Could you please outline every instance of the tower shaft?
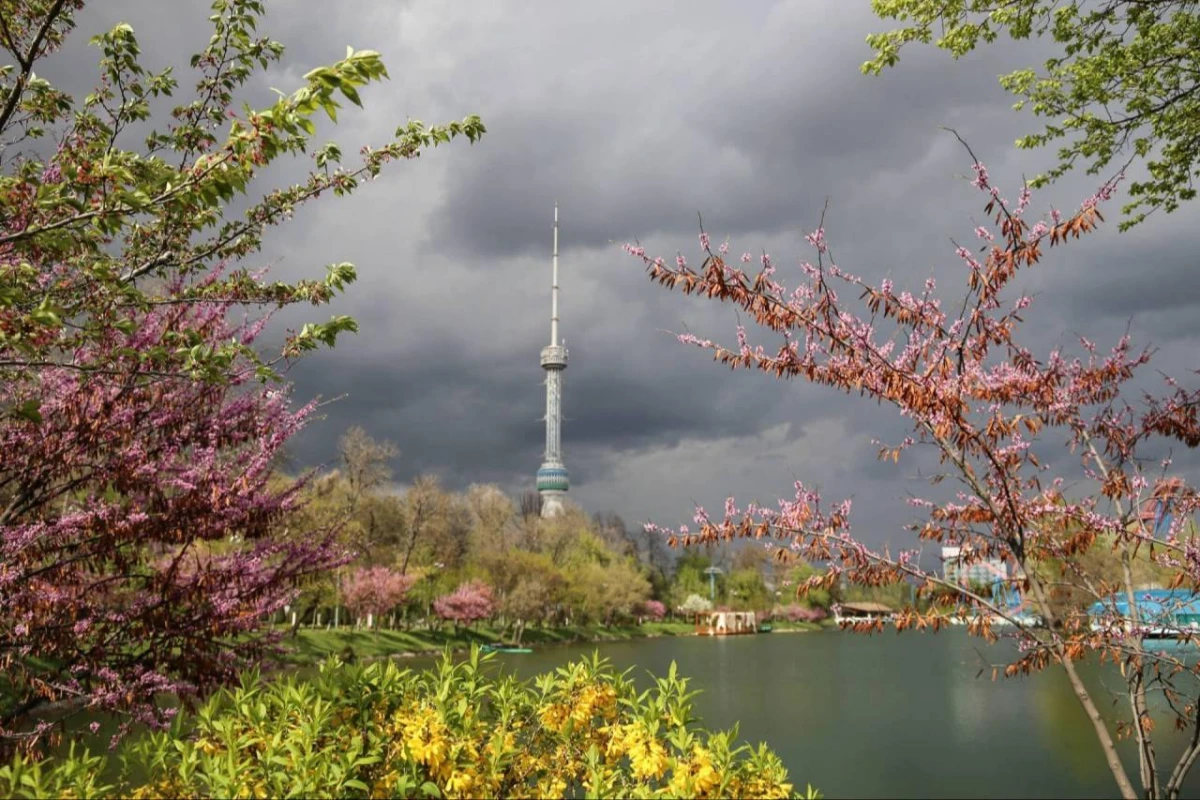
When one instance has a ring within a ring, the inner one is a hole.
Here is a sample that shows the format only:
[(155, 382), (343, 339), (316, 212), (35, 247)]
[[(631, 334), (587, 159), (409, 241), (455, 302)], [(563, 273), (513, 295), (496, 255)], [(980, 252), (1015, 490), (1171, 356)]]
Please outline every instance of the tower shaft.
[(546, 437), (544, 458), (547, 463), (562, 464), (561, 447), (561, 413), (562, 369), (551, 369), (546, 371)]
[(562, 402), (562, 374), (567, 365), (567, 349), (559, 344), (558, 285), (558, 209), (556, 203), (554, 214), (551, 305), (551, 333), (550, 344), (541, 350), (540, 363), (546, 374), (546, 439), (543, 463), (537, 474), (537, 488), (542, 498), (542, 516), (547, 518), (563, 511), (563, 498), (570, 487), (568, 473), (563, 463), (561, 450)]

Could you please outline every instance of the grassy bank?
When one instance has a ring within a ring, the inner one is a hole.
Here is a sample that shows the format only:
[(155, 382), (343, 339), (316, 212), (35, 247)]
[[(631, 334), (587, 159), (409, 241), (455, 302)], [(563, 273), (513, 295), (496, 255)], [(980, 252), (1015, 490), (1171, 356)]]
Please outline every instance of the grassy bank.
[[(336, 630), (314, 629), (301, 629), (296, 638), (286, 637), (284, 644), (292, 651), (287, 660), (293, 663), (315, 663), (332, 654), (342, 655), (348, 647), (359, 660), (402, 655), (438, 654), (446, 647), (465, 650), (473, 644), (495, 643), (501, 641), (502, 630), (484, 625), (456, 631), (448, 626), (439, 630), (386, 630), (370, 631), (348, 628)], [(692, 623), (676, 622), (659, 622), (625, 626), (579, 625), (549, 628), (527, 628), (522, 638), (523, 646), (587, 642), (619, 641), (660, 636), (690, 635), (694, 629)]]
[(795, 622), (785, 621), (774, 621), (771, 623), (773, 632), (812, 632), (831, 628), (836, 629), (837, 625), (832, 618), (828, 618), (819, 622), (815, 622), (799, 621)]

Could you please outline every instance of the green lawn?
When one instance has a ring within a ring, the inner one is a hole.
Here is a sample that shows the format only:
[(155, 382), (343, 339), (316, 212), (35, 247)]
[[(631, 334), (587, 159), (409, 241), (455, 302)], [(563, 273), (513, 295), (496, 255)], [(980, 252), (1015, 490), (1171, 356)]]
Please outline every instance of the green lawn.
[(828, 627), (837, 627), (831, 618), (819, 622), (812, 622), (800, 621), (792, 622), (784, 620), (776, 620), (771, 623), (774, 632), (805, 632), (818, 631)]
[[(301, 628), (296, 638), (285, 636), (284, 643), (292, 652), (286, 660), (293, 663), (315, 663), (332, 654), (342, 655), (349, 647), (357, 659), (379, 658), (400, 654), (438, 654), (447, 646), (457, 649), (466, 649), (472, 644), (482, 644), (500, 641), (501, 630), (487, 626), (480, 626), (455, 632), (449, 625), (439, 630), (418, 629), (409, 631), (384, 629), (372, 632), (349, 628), (334, 630)], [(690, 622), (660, 622), (626, 626), (578, 625), (550, 628), (526, 628), (522, 638), (522, 646), (559, 643), (628, 640), (638, 638), (691, 634), (694, 628)]]

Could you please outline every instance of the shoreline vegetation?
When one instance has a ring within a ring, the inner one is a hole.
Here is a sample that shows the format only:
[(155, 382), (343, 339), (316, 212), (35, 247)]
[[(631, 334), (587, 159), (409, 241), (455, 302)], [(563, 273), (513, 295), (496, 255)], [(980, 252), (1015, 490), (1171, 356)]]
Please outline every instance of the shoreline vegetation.
[[(371, 630), (365, 628), (315, 629), (302, 627), (294, 638), (286, 633), (281, 643), (287, 652), (279, 659), (282, 666), (299, 666), (319, 663), (331, 655), (364, 662), (392, 658), (438, 657), (448, 649), (455, 654), (468, 653), (472, 645), (510, 643), (507, 629), (494, 626), (462, 627), (456, 630), (448, 626), (440, 629), (419, 628), (410, 630), (388, 628)], [(538, 628), (525, 628), (520, 646), (529, 647), (625, 641), (672, 636), (695, 636), (694, 624), (687, 622), (662, 621), (628, 625), (583, 624)], [(819, 631), (828, 626), (809, 622), (783, 623), (773, 622), (773, 630), (759, 634)]]
[(688, 679), (678, 674), (675, 663), (644, 692), (600, 656), (582, 657), (535, 680), (517, 683), (483, 668), (492, 657), (474, 648), (466, 660), (445, 656), (431, 669), (408, 670), (389, 660), (371, 664), (347, 664), (329, 658), (315, 674), (268, 677), (252, 669), (237, 684), (212, 695), (195, 711), (180, 711), (168, 729), (122, 741), (113, 753), (75, 747), (40, 761), (18, 752), (8, 766), (0, 766), (0, 797), (351, 797), (557, 797), (583, 795), (602, 797), (820, 797), (809, 785), (802, 796), (776, 752), (738, 739), (736, 728), (719, 732), (703, 728), (693, 714)]

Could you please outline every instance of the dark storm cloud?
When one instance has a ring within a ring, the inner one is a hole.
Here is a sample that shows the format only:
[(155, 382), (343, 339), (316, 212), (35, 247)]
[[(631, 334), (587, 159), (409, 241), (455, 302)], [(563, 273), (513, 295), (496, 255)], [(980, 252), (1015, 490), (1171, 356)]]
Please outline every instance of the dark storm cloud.
[[(404, 471), (460, 474), (465, 481), (495, 481), (506, 485), (526, 479), (541, 461), (543, 377), (535, 359), (543, 341), (531, 340), (502, 358), (480, 359), (466, 343), (408, 351), (397, 349), (378, 358), (352, 340), (330, 356), (301, 360), (289, 375), (302, 390), (320, 387), (326, 396), (346, 395), (328, 408), (328, 417), (386, 432), (402, 448)], [(666, 336), (649, 338), (643, 360), (623, 367), (621, 356), (584, 338), (582, 344), (572, 346), (563, 406), (570, 451), (602, 451), (632, 447), (667, 447), (699, 429), (737, 435), (755, 434), (779, 398), (763, 390), (765, 382), (704, 380), (694, 368), (709, 361), (703, 354), (684, 351)], [(297, 445), (297, 454), (307, 461), (329, 456), (342, 429), (331, 425), (315, 425)], [(573, 479), (582, 484), (603, 476), (585, 459), (571, 462)], [(650, 373), (639, 367), (648, 364), (661, 364)]]
[(674, 68), (665, 76), (655, 73), (656, 62), (635, 57), (614, 60), (608, 51), (561, 54), (572, 61), (578, 81), (566, 83), (555, 70), (529, 71), (521, 81), (498, 84), (484, 103), (494, 144), (477, 157), (450, 164), (446, 199), (431, 222), (435, 245), (468, 255), (503, 255), (541, 250), (545, 229), (526, 210), (546, 206), (554, 196), (571, 198), (573, 242), (581, 246), (602, 246), (609, 241), (695, 229), (697, 212), (733, 231), (773, 232), (815, 221), (826, 196), (868, 181), (874, 171), (918, 159), (942, 125), (961, 125), (978, 146), (996, 145), (997, 129), (977, 119), (1005, 101), (994, 76), (1013, 65), (1013, 53), (966, 59), (950, 71), (936, 54), (914, 54), (904, 69), (879, 80), (858, 76), (858, 68), (870, 53), (861, 41), (880, 23), (843, 3), (778, 4), (753, 22), (731, 5), (707, 15), (679, 13), (684, 28), (697, 17), (710, 26), (729, 25), (734, 34), (709, 46), (700, 23), (693, 46), (673, 53)]
[[(694, 500), (716, 511), (728, 493), (765, 502), (791, 494), (794, 479), (821, 486), (832, 499), (854, 496), (856, 528), (872, 539), (895, 538), (915, 514), (903, 503), (908, 494), (931, 494), (921, 477), (938, 468), (925, 456), (882, 465), (870, 438), (896, 443), (909, 431), (903, 419), (859, 397), (715, 366), (709, 354), (677, 344), (669, 334), (686, 330), (731, 343), (738, 318), (732, 309), (656, 288), (617, 244), (638, 238), (651, 254), (696, 256), (697, 211), (716, 240), (730, 236), (734, 252), (771, 253), (785, 282), (797, 278), (796, 262), (814, 256), (803, 240), (831, 197), (826, 226), (839, 264), (858, 275), (916, 289), (931, 274), (951, 296), (964, 279), (949, 238), (973, 244), (972, 227), (984, 221), (982, 195), (958, 177), (970, 171), (970, 158), (943, 125), (961, 132), (1012, 200), (1022, 179), (1050, 166), (1052, 151), (1015, 152), (1012, 141), (1040, 126), (1013, 111), (995, 76), (1042, 60), (1044, 50), (1003, 41), (956, 63), (940, 52), (914, 50), (882, 78), (862, 77), (866, 33), (886, 28), (863, 3), (830, 2), (530, 4), (360, 2), (328, 12), (322, 4), (273, 2), (263, 29), (289, 46), (284, 61), (247, 91), (256, 104), (271, 102), (269, 87), (294, 90), (307, 70), (341, 57), (347, 44), (381, 51), (393, 79), (362, 94), (367, 110), (347, 109), (336, 129), (323, 127), (351, 153), (363, 142), (379, 142), (409, 116), (433, 123), (480, 113), (489, 132), (476, 147), (455, 143), (393, 168), (351, 198), (306, 208), (269, 240), (263, 258), (280, 278), (320, 275), (325, 263), (347, 260), (359, 265), (360, 281), (328, 310), (290, 309), (278, 318), (274, 334), (331, 312), (359, 318), (362, 333), (301, 361), (293, 371), (297, 399), (343, 396), (294, 443), (303, 464), (333, 463), (337, 438), (353, 423), (400, 446), (397, 481), (435, 470), (452, 488), (489, 480), (513, 492), (529, 488), (541, 458), (544, 400), (537, 352), (548, 340), (550, 221), (554, 200), (562, 203), (562, 321), (572, 358), (566, 374), (564, 446), (574, 499), (590, 510), (614, 509), (630, 520), (686, 521)], [(1100, 232), (1050, 254), (1016, 286), (1038, 296), (1022, 338), (1042, 356), (1081, 333), (1108, 349), (1131, 318), (1136, 341), (1161, 347), (1156, 366), (1178, 375), (1195, 368), (1200, 289), (1194, 205), (1120, 236), (1111, 222)], [(59, 61), (60, 74), (81, 92), (91, 85), (98, 53), (83, 38), (122, 18), (139, 30), (148, 64), (179, 63), (206, 41), (207, 3), (96, 2), (82, 18), (80, 35)], [(1075, 208), (1099, 179), (1076, 175), (1035, 197), (1035, 208)], [(301, 180), (304, 162), (274, 168), (270, 184)], [(1069, 465), (1059, 442), (1046, 442), (1046, 458)], [(1195, 469), (1195, 452), (1176, 458), (1181, 469)], [(751, 332), (754, 341), (772, 349), (779, 341)]]

